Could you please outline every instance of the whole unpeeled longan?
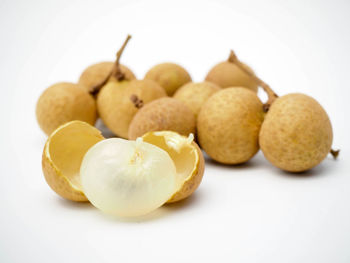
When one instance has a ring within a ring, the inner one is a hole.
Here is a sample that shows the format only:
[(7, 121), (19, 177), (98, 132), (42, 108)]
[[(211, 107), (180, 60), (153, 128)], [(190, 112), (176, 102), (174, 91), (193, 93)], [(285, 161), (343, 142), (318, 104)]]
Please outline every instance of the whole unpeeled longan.
[(320, 104), (314, 99), (306, 95), (298, 93), (293, 93), (277, 98), (270, 107), (260, 131), (259, 140), (260, 146), (266, 158), (274, 165), (284, 170), (292, 172), (300, 172), (310, 169), (320, 163), (327, 155), (330, 151), (333, 137), (331, 123), (327, 114)]
[(182, 135), (188, 136), (191, 133), (195, 134), (195, 130), (196, 124), (195, 117), (191, 110), (182, 102), (173, 98), (165, 97), (153, 101), (143, 106), (135, 115), (133, 119), (130, 124), (129, 129), (128, 137), (133, 140), (144, 135), (146, 133), (152, 131), (174, 131)]
[(93, 125), (95, 124), (97, 114), (95, 101), (91, 95), (78, 85), (76, 84), (66, 82), (62, 82), (53, 85), (46, 89), (41, 95), (36, 106), (36, 116), (40, 127), (48, 136), (57, 128), (63, 124), (70, 121), (77, 120), (83, 121)]
[[(113, 67), (115, 63), (113, 62), (101, 62), (92, 65), (86, 68), (82, 73), (79, 79), (79, 84), (83, 87), (89, 92), (95, 87), (105, 80), (112, 70)], [(135, 78), (135, 76), (131, 70), (127, 67), (123, 65), (119, 65), (120, 67), (121, 72), (125, 75), (125, 79), (130, 80), (136, 79)]]
[(221, 89), (219, 86), (213, 83), (205, 81), (206, 82), (200, 82), (196, 83), (192, 82), (186, 84), (176, 91), (176, 92), (173, 97), (174, 98), (179, 100), (185, 103), (188, 108), (190, 108), (197, 118), (197, 116), (202, 106), (208, 98)]
[(155, 81), (164, 88), (169, 96), (172, 96), (178, 88), (191, 81), (191, 78), (188, 72), (182, 67), (176, 64), (172, 63), (163, 63), (157, 65), (153, 67), (146, 73), (145, 78), (146, 79), (154, 80)]
[[(257, 93), (258, 86), (256, 82), (247, 74), (235, 64), (232, 60), (231, 55), (230, 55), (229, 59), (218, 64), (213, 67), (208, 73), (205, 80), (215, 83), (223, 88), (232, 87), (244, 87), (249, 89)], [(246, 70), (253, 73), (253, 70), (247, 65), (242, 63)]]
[(197, 119), (197, 134), (199, 143), (201, 147), (210, 157), (218, 162), (226, 164), (239, 164), (247, 161), (254, 156), (259, 149), (258, 140), (259, 131), (264, 117), (263, 107), (262, 103), (254, 92), (242, 87), (234, 87), (221, 90), (210, 97), (202, 107)]

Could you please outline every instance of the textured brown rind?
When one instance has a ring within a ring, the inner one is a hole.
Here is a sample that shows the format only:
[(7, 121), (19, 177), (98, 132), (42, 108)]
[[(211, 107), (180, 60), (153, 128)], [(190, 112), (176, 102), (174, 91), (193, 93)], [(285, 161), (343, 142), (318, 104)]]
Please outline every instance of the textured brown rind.
[(197, 118), (197, 116), (202, 106), (208, 98), (214, 94), (216, 92), (221, 90), (221, 89), (217, 84), (206, 81), (205, 82), (201, 82), (195, 83), (191, 82), (184, 85), (176, 91), (176, 92), (173, 97), (174, 98), (179, 100), (185, 103), (188, 108), (190, 108)]
[[(115, 62), (101, 62), (92, 65), (85, 69), (82, 73), (80, 77), (78, 83), (87, 90), (85, 91), (91, 92), (94, 87), (95, 87), (105, 80), (105, 79), (110, 73), (113, 67), (114, 63)], [(120, 65), (121, 71), (125, 76), (126, 81), (127, 80), (132, 80), (136, 78), (133, 72), (127, 67), (123, 65)]]
[[(86, 123), (81, 121), (73, 121), (65, 124), (56, 129), (48, 138), (45, 144), (42, 155), (42, 170), (46, 181), (51, 188), (53, 190), (62, 197), (74, 201), (88, 201), (82, 190), (75, 186), (73, 184), (67, 176), (65, 176), (54, 161), (56, 156), (51, 155), (55, 150), (49, 147), (61, 147), (60, 150), (73, 155), (74, 153), (71, 142), (79, 139), (73, 136), (77, 135), (84, 139), (86, 151), (94, 144), (104, 139), (100, 131)], [(55, 137), (58, 133), (65, 136), (65, 144), (55, 144), (53, 141)], [(73, 161), (77, 156), (82, 159), (85, 153), (81, 151), (80, 155), (74, 156), (69, 156), (66, 161)], [(67, 163), (66, 166), (70, 166), (70, 163)], [(74, 133), (70, 132), (74, 130)], [(67, 148), (63, 148), (62, 147), (69, 147)], [(52, 146), (53, 144), (57, 146)]]
[(88, 123), (94, 126), (97, 116), (97, 114), (95, 101), (92, 96), (78, 85), (72, 83), (62, 82), (53, 85), (46, 89), (41, 95), (36, 106), (36, 115), (40, 128), (48, 135), (61, 125), (67, 122), (75, 120), (80, 120)]
[(196, 127), (195, 117), (191, 110), (182, 102), (173, 98), (166, 97), (164, 98), (158, 99), (151, 102), (142, 107), (135, 115), (133, 119), (130, 124), (128, 136), (133, 140), (143, 135), (148, 132), (153, 131), (161, 131), (166, 130), (173, 131), (177, 132), (182, 135), (187, 136), (191, 133), (195, 134), (195, 125)]
[(156, 99), (167, 96), (163, 88), (155, 82), (151, 80), (133, 80), (131, 81), (119, 81), (121, 82), (114, 81), (110, 82), (102, 88), (97, 97), (97, 106), (99, 115), (107, 127), (116, 135), (123, 138), (128, 138), (128, 132), (130, 123), (135, 115), (139, 110), (135, 105), (133, 98), (135, 97), (144, 104), (146, 104)]
[(199, 186), (202, 180), (204, 174), (205, 166), (205, 161), (201, 150), (195, 142), (192, 142), (192, 144), (195, 148), (195, 149), (198, 153), (198, 157), (199, 157), (195, 173), (187, 179), (186, 180), (180, 190), (173, 195), (167, 202), (168, 203), (172, 203), (180, 201), (190, 196)]
[(172, 63), (163, 63), (157, 65), (153, 67), (146, 73), (145, 78), (146, 79), (154, 80), (155, 81), (164, 88), (168, 95), (171, 96), (175, 93), (178, 88), (191, 81), (191, 78), (188, 72), (182, 67), (176, 64)]
[[(239, 68), (238, 66), (233, 63), (228, 61), (224, 61), (214, 66), (208, 73), (205, 80), (215, 83), (223, 88), (234, 87), (245, 87), (255, 92), (258, 90), (258, 86), (256, 82)], [(248, 71), (254, 72), (249, 66), (245, 65)]]
[(221, 163), (228, 164), (239, 164), (247, 161), (253, 157), (259, 149), (258, 140), (259, 132), (264, 116), (262, 103), (254, 92), (242, 87), (235, 87), (233, 88), (227, 88), (220, 91), (211, 96), (203, 106), (197, 119), (197, 137), (200, 145), (211, 158)]
[(327, 114), (320, 104), (312, 98), (303, 94), (296, 93), (283, 96), (275, 100), (266, 116), (265, 120), (261, 128), (259, 139), (260, 146), (266, 158), (274, 165), (284, 170), (292, 172), (300, 172), (308, 170), (319, 164), (327, 155), (331, 148), (333, 136), (331, 123)]
[(42, 156), (42, 168), (44, 175), (46, 181), (53, 191), (55, 191), (57, 194), (66, 199), (73, 201), (83, 202), (88, 200), (82, 191), (72, 187), (67, 178), (61, 175), (59, 171), (55, 168), (51, 161), (45, 156), (45, 152), (47, 147), (47, 143), (46, 142)]

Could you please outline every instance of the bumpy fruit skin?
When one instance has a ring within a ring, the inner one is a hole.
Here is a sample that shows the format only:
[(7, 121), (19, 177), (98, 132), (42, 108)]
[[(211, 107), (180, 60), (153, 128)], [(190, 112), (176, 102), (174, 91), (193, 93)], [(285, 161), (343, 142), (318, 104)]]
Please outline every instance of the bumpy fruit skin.
[(195, 148), (198, 153), (199, 159), (196, 168), (193, 175), (188, 178), (184, 183), (180, 190), (175, 193), (167, 202), (168, 203), (172, 203), (180, 201), (192, 195), (199, 186), (202, 180), (204, 174), (205, 166), (205, 161), (201, 150), (198, 145), (194, 142), (192, 142), (192, 144)]
[(73, 201), (81, 202), (88, 201), (83, 192), (84, 191), (82, 191), (71, 186), (71, 185), (67, 178), (63, 176), (59, 176), (60, 172), (55, 167), (45, 154), (46, 148), (47, 148), (47, 144), (45, 144), (44, 151), (42, 155), (42, 168), (44, 172), (45, 179), (48, 184), (57, 194), (66, 199)]
[[(78, 121), (72, 121), (60, 126), (49, 136), (45, 144), (42, 155), (42, 168), (45, 179), (49, 186), (60, 196), (68, 200), (81, 202), (88, 201), (80, 187), (70, 178), (64, 172), (63, 166), (71, 168), (80, 166), (73, 162), (77, 162), (81, 161), (87, 149), (99, 141), (104, 139), (100, 131), (84, 122)], [(57, 149), (52, 149), (58, 146), (61, 148), (60, 155), (65, 156), (69, 154), (65, 162), (57, 159)], [(59, 143), (53, 142), (58, 135), (61, 139)]]
[(153, 100), (167, 96), (163, 88), (155, 82), (151, 80), (134, 80), (130, 81), (111, 81), (104, 86), (99, 93), (97, 99), (97, 106), (99, 115), (107, 127), (115, 134), (123, 138), (128, 138), (128, 131), (130, 123), (134, 116), (139, 110), (133, 103), (130, 98), (131, 96), (135, 95), (146, 104)]
[(259, 131), (264, 117), (263, 106), (261, 102), (255, 93), (243, 87), (226, 88), (216, 93), (211, 97), (207, 101), (202, 107), (197, 120), (197, 134), (200, 145), (211, 158), (221, 163), (228, 164), (237, 164), (245, 162), (254, 156), (259, 149), (258, 140)]
[(195, 117), (191, 110), (182, 102), (173, 98), (166, 97), (151, 102), (147, 104), (139, 110), (135, 116), (130, 124), (128, 136), (133, 140), (141, 136), (150, 131), (162, 131), (166, 130), (178, 132), (179, 134), (187, 136), (191, 133), (195, 134)]
[(172, 131), (158, 131), (154, 132), (148, 132), (142, 136), (143, 141), (154, 145), (162, 149), (167, 152), (174, 163), (176, 168), (177, 185), (176, 190), (166, 203), (171, 203), (183, 200), (191, 195), (200, 185), (204, 173), (205, 161), (201, 150), (197, 144), (193, 140), (194, 136), (192, 134), (186, 137)]
[(88, 123), (94, 125), (97, 117), (96, 104), (92, 96), (89, 94), (77, 84), (63, 82), (52, 85), (43, 92), (38, 101), (36, 107), (36, 115), (40, 128), (49, 136), (56, 128), (65, 123), (74, 120), (80, 120)]
[(205, 81), (206, 82), (192, 83), (194, 82), (188, 83), (186, 84), (176, 91), (176, 92), (173, 97), (185, 103), (188, 108), (190, 108), (197, 118), (197, 116), (202, 106), (208, 98), (221, 89), (219, 86), (213, 83)]
[(178, 88), (191, 81), (191, 78), (188, 72), (182, 67), (176, 64), (172, 63), (163, 63), (157, 65), (153, 67), (146, 73), (145, 78), (146, 79), (154, 80), (155, 81), (164, 88), (169, 96), (172, 96)]
[[(113, 67), (114, 63), (112, 62), (101, 62), (92, 65), (86, 68), (82, 73), (79, 79), (78, 83), (83, 87), (89, 92), (93, 89), (92, 88), (96, 86), (102, 82), (108, 75), (111, 71)], [(128, 80), (132, 80), (136, 78), (133, 72), (127, 67), (123, 65), (120, 65), (121, 70), (125, 75), (125, 79)]]
[[(223, 88), (232, 87), (245, 87), (257, 93), (258, 86), (254, 80), (241, 70), (238, 66), (233, 63), (228, 61), (224, 61), (214, 66), (208, 73), (205, 80), (215, 83)], [(245, 65), (247, 70), (253, 72), (253, 71), (249, 66)]]
[(260, 131), (259, 140), (260, 146), (266, 158), (274, 165), (284, 170), (292, 172), (300, 172), (308, 170), (320, 163), (327, 155), (331, 148), (333, 135), (331, 123), (327, 114), (320, 104), (315, 99), (303, 94), (296, 93), (283, 96), (279, 98), (273, 103), (268, 112)]

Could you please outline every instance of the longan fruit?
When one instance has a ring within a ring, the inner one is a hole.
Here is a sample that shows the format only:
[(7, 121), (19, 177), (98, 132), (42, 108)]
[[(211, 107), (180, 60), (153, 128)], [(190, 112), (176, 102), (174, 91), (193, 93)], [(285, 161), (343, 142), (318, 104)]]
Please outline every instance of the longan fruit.
[(176, 91), (176, 92), (173, 97), (174, 98), (179, 100), (185, 103), (188, 108), (190, 108), (197, 118), (197, 116), (202, 106), (208, 98), (221, 89), (219, 86), (213, 83), (206, 81), (205, 82), (201, 82), (195, 83), (191, 82), (186, 84)]
[(62, 82), (53, 85), (46, 89), (40, 96), (36, 106), (36, 115), (39, 126), (48, 136), (57, 128), (64, 123), (75, 120), (83, 121), (93, 125), (95, 124), (97, 114), (95, 101), (91, 95), (78, 85), (76, 84), (66, 82)]
[[(330, 153), (337, 159), (339, 151), (331, 149), (333, 135), (331, 123), (327, 114), (321, 105), (314, 99), (306, 95), (298, 93), (293, 93), (280, 97), (264, 82), (251, 72), (245, 71), (252, 79), (261, 86), (268, 96), (268, 101), (264, 105), (264, 111), (267, 112), (259, 134), (259, 143), (265, 157), (274, 165), (286, 171), (293, 172), (302, 172), (310, 169), (317, 165)], [(245, 70), (243, 65), (232, 51), (232, 59), (235, 64), (243, 70)]]
[(260, 131), (259, 140), (260, 146), (264, 155), (273, 165), (290, 172), (300, 172), (308, 170), (319, 164), (327, 155), (331, 149), (333, 135), (331, 123), (327, 114), (320, 104), (313, 98), (303, 94), (297, 93), (291, 93), (276, 99), (270, 107)]
[(261, 125), (264, 117), (263, 106), (260, 100), (254, 92), (243, 87), (234, 87), (224, 89), (216, 93), (208, 99), (201, 109), (197, 119), (197, 134), (199, 143), (202, 149), (213, 159), (218, 162), (226, 164), (238, 164), (246, 162), (254, 156), (259, 149), (258, 138)]
[[(257, 93), (258, 86), (256, 82), (245, 72), (233, 62), (231, 54), (227, 61), (220, 62), (211, 69), (206, 76), (205, 80), (215, 83), (223, 88), (232, 87), (244, 87), (249, 89)], [(242, 63), (245, 69), (253, 74), (253, 70), (246, 64)]]
[(157, 65), (153, 67), (146, 73), (145, 78), (146, 79), (154, 80), (165, 89), (168, 95), (171, 96), (175, 93), (178, 88), (191, 81), (191, 78), (188, 72), (184, 68), (179, 65), (172, 63), (163, 63)]

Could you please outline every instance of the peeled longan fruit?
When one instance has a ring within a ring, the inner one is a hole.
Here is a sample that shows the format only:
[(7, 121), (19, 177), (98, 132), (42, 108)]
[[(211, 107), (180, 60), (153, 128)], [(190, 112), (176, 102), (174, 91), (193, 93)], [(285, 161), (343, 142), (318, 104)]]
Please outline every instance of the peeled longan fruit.
[(40, 128), (48, 135), (61, 125), (72, 120), (79, 120), (84, 121), (92, 125), (95, 123), (97, 114), (95, 101), (92, 96), (78, 85), (72, 83), (63, 82), (52, 85), (41, 94), (36, 106), (36, 115)]
[(197, 116), (202, 106), (206, 100), (216, 92), (222, 89), (217, 85), (213, 83), (205, 81), (206, 82), (192, 83), (194, 82), (188, 83), (186, 84), (176, 91), (176, 92), (173, 97), (174, 98), (179, 100), (185, 103), (188, 108), (190, 108), (197, 118)]
[[(256, 82), (247, 74), (239, 67), (233, 62), (231, 52), (230, 56), (227, 61), (221, 62), (214, 66), (208, 73), (205, 80), (215, 83), (223, 88), (232, 87), (244, 87), (249, 89), (257, 93), (258, 86)], [(243, 64), (245, 69), (253, 74), (253, 70), (247, 65)]]
[(78, 121), (73, 121), (65, 124), (56, 129), (48, 138), (43, 151), (42, 158), (42, 167), (45, 178), (49, 186), (60, 196), (69, 200), (76, 201), (87, 201), (82, 189), (79, 172), (81, 163), (85, 154), (91, 146), (104, 139), (99, 130), (84, 122)]
[(176, 190), (167, 202), (168, 203), (176, 202), (184, 199), (191, 195), (198, 187), (201, 183), (204, 172), (205, 163), (202, 152), (198, 146), (193, 140), (193, 136), (191, 133), (189, 137), (182, 136), (175, 132), (169, 131), (159, 131), (157, 132), (149, 132), (142, 136), (143, 141), (157, 146), (167, 152), (175, 164), (177, 184)]
[(152, 131), (161, 131), (166, 130), (178, 132), (179, 134), (187, 136), (191, 133), (195, 134), (195, 117), (191, 110), (182, 102), (173, 98), (165, 97), (153, 101), (143, 106), (135, 115), (133, 119), (130, 124), (129, 129), (128, 135), (129, 139), (135, 139), (138, 137), (140, 137), (146, 133)]
[(210, 157), (218, 162), (226, 164), (239, 164), (247, 161), (253, 157), (259, 149), (258, 141), (259, 131), (262, 123), (264, 115), (262, 103), (254, 92), (242, 87), (234, 87), (221, 90), (210, 97), (201, 109), (197, 119), (197, 134), (199, 143), (201, 147)]
[(327, 155), (331, 149), (333, 135), (331, 123), (327, 114), (320, 104), (312, 98), (306, 95), (298, 93), (292, 93), (276, 99), (270, 107), (260, 131), (259, 140), (260, 146), (266, 158), (274, 165), (284, 170), (292, 172), (299, 172), (309, 170), (321, 162)]
[(146, 73), (145, 78), (146, 79), (154, 80), (155, 81), (164, 88), (169, 96), (172, 96), (178, 88), (187, 83), (191, 81), (191, 78), (188, 72), (182, 67), (176, 64), (172, 63), (163, 63), (157, 65), (153, 67)]
[(174, 132), (154, 132), (146, 134), (143, 138), (137, 138), (135, 142), (118, 138), (107, 139), (97, 143), (85, 154), (80, 170), (82, 186), (86, 196), (93, 205), (105, 213), (120, 217), (134, 217), (144, 215), (156, 209), (167, 202), (173, 202), (181, 200), (192, 194), (200, 184), (204, 170), (204, 160), (200, 150), (193, 141), (193, 136), (184, 137)]
[(131, 141), (119, 138), (111, 138), (100, 142), (91, 147), (85, 155), (81, 167), (80, 172), (83, 190), (89, 201), (97, 208), (107, 214), (119, 217), (135, 217), (144, 215), (156, 209), (168, 201), (177, 188), (176, 175), (176, 167), (169, 154), (160, 148), (148, 143), (144, 142), (139, 138), (135, 141)]
[[(86, 68), (81, 75), (78, 82), (81, 86), (85, 88), (88, 92), (92, 91), (94, 87), (95, 87), (105, 80), (111, 72), (115, 63), (113, 62), (99, 62), (101, 63), (94, 64)], [(135, 76), (131, 70), (127, 67), (123, 65), (120, 65), (121, 72), (125, 75), (125, 79), (130, 80), (136, 79), (135, 78)]]
[(130, 123), (134, 116), (138, 111), (139, 104), (146, 104), (153, 100), (166, 96), (164, 89), (155, 82), (151, 80), (133, 80), (131, 81), (115, 81), (107, 83), (100, 91), (97, 98), (97, 105), (99, 116), (107, 127), (116, 135), (123, 138), (127, 138)]
[[(259, 143), (265, 157), (274, 165), (284, 170), (292, 172), (301, 172), (312, 168), (321, 162), (329, 152), (336, 158), (339, 152), (331, 149), (332, 140), (333, 136), (331, 123), (327, 114), (320, 104), (312, 98), (306, 95), (298, 93), (294, 93), (283, 96), (279, 98), (271, 88), (254, 74), (246, 71), (255, 82), (259, 84), (268, 95), (268, 101), (264, 105), (264, 109), (267, 113), (259, 134)], [(232, 51), (232, 59), (236, 65), (245, 70), (243, 65)]]

